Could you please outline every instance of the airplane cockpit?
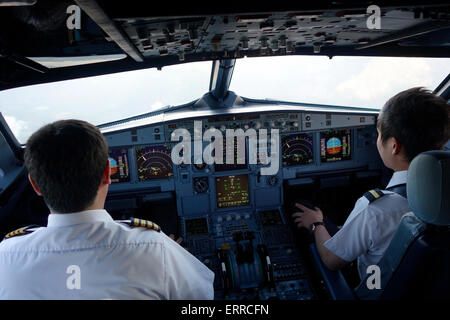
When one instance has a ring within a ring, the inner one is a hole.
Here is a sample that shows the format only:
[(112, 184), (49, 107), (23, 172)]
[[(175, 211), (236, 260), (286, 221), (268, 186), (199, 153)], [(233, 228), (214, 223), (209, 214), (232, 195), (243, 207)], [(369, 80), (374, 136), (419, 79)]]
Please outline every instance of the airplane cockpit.
[[(108, 74), (204, 61), (211, 61), (208, 91), (192, 101), (110, 121), (96, 124), (108, 143), (112, 180), (104, 207), (115, 220), (135, 218), (153, 221), (166, 233), (183, 238), (183, 245), (215, 274), (214, 287), (216, 300), (344, 300), (361, 298), (355, 288), (361, 283), (350, 266), (340, 271), (331, 271), (322, 263), (309, 231), (298, 228), (292, 218), (296, 202), (311, 208), (320, 207), (328, 219), (338, 228), (344, 224), (356, 201), (368, 190), (385, 187), (393, 172), (384, 166), (377, 149), (377, 121), (380, 109), (375, 108), (294, 102), (275, 99), (249, 98), (229, 89), (242, 59), (303, 55), (348, 56), (380, 56), (440, 58), (448, 62), (450, 55), (450, 7), (448, 3), (399, 5), (381, 3), (377, 6), (331, 3), (326, 7), (311, 8), (299, 3), (279, 8), (219, 8), (190, 7), (181, 13), (178, 8), (147, 11), (135, 0), (123, 7), (112, 2), (82, 0), (58, 2), (38, 0), (34, 1), (13, 1), (23, 5), (6, 6), (11, 1), (0, 1), (0, 90)], [(46, 225), (49, 210), (30, 187), (23, 161), (23, 149), (27, 147), (16, 139), (4, 114), (0, 118), (0, 236), (26, 225)], [(442, 209), (448, 216), (448, 159), (442, 170)], [(450, 76), (448, 71), (433, 92), (448, 101)], [(266, 78), (271, 86), (277, 86), (277, 77)], [(442, 152), (442, 157), (448, 156), (450, 140)], [(438, 252), (448, 257), (448, 244)], [(420, 196), (420, 192), (408, 189), (408, 193)], [(0, 101), (1, 107), (9, 101)]]

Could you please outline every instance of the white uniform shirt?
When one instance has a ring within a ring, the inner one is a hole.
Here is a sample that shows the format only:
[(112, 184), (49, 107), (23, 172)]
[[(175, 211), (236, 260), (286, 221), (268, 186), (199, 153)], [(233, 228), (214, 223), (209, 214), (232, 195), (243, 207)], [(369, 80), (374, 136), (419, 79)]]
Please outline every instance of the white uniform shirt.
[(0, 299), (213, 299), (214, 295), (213, 287), (214, 273), (182, 247), (163, 233), (139, 227), (132, 228), (124, 224), (115, 222), (105, 210), (91, 210), (82, 212), (67, 214), (49, 214), (47, 227), (40, 228), (32, 233), (3, 240), (0, 244)]
[[(364, 197), (358, 199), (353, 210), (350, 214), (342, 228), (330, 239), (324, 243), (325, 247), (344, 260), (349, 262), (357, 259), (359, 276), (362, 280), (367, 274), (367, 267), (370, 265), (375, 265), (379, 262), (390, 243), (400, 223), (402, 216), (410, 210), (407, 200), (398, 194), (389, 191), (383, 190), (386, 195), (370, 203), (368, 199)], [(388, 188), (401, 184), (405, 184), (407, 180), (407, 170), (394, 173), (387, 187)]]

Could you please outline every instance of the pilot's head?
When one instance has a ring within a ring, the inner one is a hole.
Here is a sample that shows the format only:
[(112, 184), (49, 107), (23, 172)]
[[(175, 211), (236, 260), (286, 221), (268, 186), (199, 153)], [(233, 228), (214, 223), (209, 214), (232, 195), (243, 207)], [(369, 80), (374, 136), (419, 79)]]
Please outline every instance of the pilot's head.
[(108, 148), (104, 137), (100, 132), (98, 128), (86, 122), (77, 120), (63, 120), (46, 125), (38, 130), (28, 139), (25, 151), (25, 164), (28, 169), (30, 182), (37, 193), (42, 196), (52, 212), (59, 213), (68, 213), (82, 211), (94, 206), (102, 208), (107, 194), (108, 186), (111, 182), (109, 176), (110, 170), (108, 158)]
[(417, 87), (400, 92), (387, 101), (380, 113), (377, 124), (378, 134), (377, 147), (384, 164), (388, 167), (396, 171), (404, 170), (408, 169), (409, 164), (416, 155), (425, 151), (442, 149), (443, 147), (450, 138), (450, 105), (442, 98), (421, 87)]

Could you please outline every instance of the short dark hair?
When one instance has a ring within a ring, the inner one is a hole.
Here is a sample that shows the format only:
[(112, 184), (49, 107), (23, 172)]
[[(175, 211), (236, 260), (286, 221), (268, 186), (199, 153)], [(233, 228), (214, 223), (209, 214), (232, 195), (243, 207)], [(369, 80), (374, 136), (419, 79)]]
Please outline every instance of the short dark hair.
[(39, 188), (48, 207), (53, 210), (60, 213), (66, 213), (82, 211), (94, 202), (102, 176), (108, 160), (108, 147), (105, 139), (98, 128), (84, 121), (76, 120), (62, 120), (45, 125), (37, 131), (28, 139), (24, 155), (25, 163), (31, 177)]
[(380, 132), (383, 143), (391, 137), (396, 138), (400, 145), (404, 147), (405, 159), (410, 162), (416, 156), (420, 153), (430, 150), (436, 150), (441, 149), (450, 138), (450, 106), (445, 99), (434, 94), (430, 91), (422, 87), (416, 87), (400, 92), (388, 100), (382, 109), (378, 118), (377, 126)]

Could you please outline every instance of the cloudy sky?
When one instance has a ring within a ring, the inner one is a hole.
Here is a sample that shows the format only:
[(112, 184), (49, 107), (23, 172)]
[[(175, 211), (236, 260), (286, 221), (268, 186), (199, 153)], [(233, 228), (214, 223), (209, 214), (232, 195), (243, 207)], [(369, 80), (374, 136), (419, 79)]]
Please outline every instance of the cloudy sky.
[[(265, 99), (263, 98), (300, 102), (360, 107), (380, 108), (388, 98), (401, 91), (416, 86), (423, 86), (433, 90), (450, 71), (450, 59), (349, 57), (337, 57), (331, 58), (319, 56), (288, 56), (281, 57), (247, 58), (237, 60), (230, 89), (243, 97)], [(208, 89), (211, 66), (211, 62), (199, 62), (189, 64), (167, 67), (159, 71), (155, 69), (143, 70), (13, 89), (0, 92), (0, 111), (21, 143), (25, 143), (30, 134), (46, 123), (61, 119), (76, 118), (99, 124), (155, 110), (168, 105), (177, 105), (192, 101), (202, 96)]]

